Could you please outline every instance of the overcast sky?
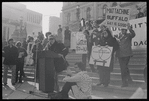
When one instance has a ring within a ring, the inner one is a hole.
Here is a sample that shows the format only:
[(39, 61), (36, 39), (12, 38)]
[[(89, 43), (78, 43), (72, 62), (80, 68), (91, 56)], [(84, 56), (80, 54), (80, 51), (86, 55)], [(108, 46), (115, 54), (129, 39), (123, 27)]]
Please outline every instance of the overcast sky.
[(19, 2), (26, 5), (27, 9), (29, 9), (43, 14), (43, 33), (47, 32), (49, 29), (49, 23), (48, 25), (49, 20), (49, 16), (55, 16), (60, 17), (60, 13), (62, 9), (63, 2)]

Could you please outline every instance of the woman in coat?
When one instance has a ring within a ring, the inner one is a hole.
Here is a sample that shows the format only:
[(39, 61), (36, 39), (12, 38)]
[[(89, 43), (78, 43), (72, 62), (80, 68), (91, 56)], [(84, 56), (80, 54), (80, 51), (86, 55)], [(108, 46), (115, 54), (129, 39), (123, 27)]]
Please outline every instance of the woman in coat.
[(108, 67), (103, 66), (99, 66), (97, 67), (99, 71), (100, 83), (96, 85), (104, 85), (104, 87), (107, 87), (110, 82), (110, 72), (113, 71), (114, 59), (114, 53), (119, 47), (118, 43), (114, 37), (112, 36), (110, 31), (108, 30), (110, 29), (105, 28), (107, 27), (103, 25), (102, 27), (101, 25), (102, 32), (102, 36), (100, 41), (99, 39), (99, 45), (102, 46), (108, 46), (113, 47), (113, 51), (112, 52), (110, 66)]

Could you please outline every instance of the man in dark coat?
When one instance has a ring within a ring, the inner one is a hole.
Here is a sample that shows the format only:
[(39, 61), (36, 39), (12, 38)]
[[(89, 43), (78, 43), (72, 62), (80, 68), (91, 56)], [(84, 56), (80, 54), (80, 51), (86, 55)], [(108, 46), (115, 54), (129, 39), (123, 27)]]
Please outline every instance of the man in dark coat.
[[(63, 43), (58, 43), (56, 40), (54, 35), (49, 35), (48, 38), (49, 41), (46, 46), (44, 50), (49, 50), (58, 54), (59, 56), (59, 58), (55, 58), (54, 61), (55, 70), (56, 76), (55, 77), (56, 81), (55, 79), (56, 83), (55, 81), (57, 87), (58, 87), (57, 82), (57, 74), (66, 69), (67, 69), (68, 64), (67, 66), (65, 63), (65, 62), (68, 63), (65, 61), (65, 57), (68, 53), (68, 50)], [(59, 90), (59, 88), (56, 89)]]
[(11, 69), (12, 70), (12, 74), (11, 81), (12, 85), (15, 85), (16, 79), (16, 67), (18, 56), (18, 52), (17, 48), (13, 45), (13, 39), (9, 39), (8, 42), (8, 46), (5, 46), (3, 50), (4, 54), (4, 61), (3, 65), (4, 63), (4, 68), (3, 81), (4, 85), (7, 85), (7, 77), (8, 69)]

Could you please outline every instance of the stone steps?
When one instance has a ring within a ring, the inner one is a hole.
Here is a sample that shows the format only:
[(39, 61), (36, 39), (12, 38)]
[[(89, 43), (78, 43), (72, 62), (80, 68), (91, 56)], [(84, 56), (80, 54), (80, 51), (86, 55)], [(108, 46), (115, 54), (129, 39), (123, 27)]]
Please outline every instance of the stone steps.
[[(142, 68), (129, 68), (130, 72), (130, 73), (139, 74), (143, 74), (144, 66), (140, 67)], [(34, 71), (34, 69), (32, 68), (24, 68), (25, 72), (29, 72), (29, 73)], [(117, 69), (115, 66), (113, 72), (116, 73), (120, 73), (120, 69), (117, 65)], [(87, 66), (87, 71), (90, 72), (92, 70), (88, 67)], [(73, 68), (72, 69), (73, 71)]]
[[(137, 80), (134, 82), (141, 82), (139, 81), (144, 82), (144, 75), (142, 74), (134, 74), (132, 73), (130, 74), (133, 80)], [(115, 83), (115, 81), (120, 83), (119, 84), (121, 83), (121, 73), (118, 73), (112, 72), (110, 76), (111, 80), (114, 80)], [(94, 82), (98, 83), (99, 81), (99, 75), (96, 73), (88, 72), (89, 76), (93, 79)], [(25, 72), (26, 76), (30, 78), (34, 78), (34, 71), (26, 71), (25, 69)], [(59, 75), (59, 79), (62, 80), (65, 76), (66, 72), (65, 74), (65, 71), (63, 72)], [(9, 75), (11, 76), (11, 72), (9, 69), (8, 74)], [(73, 67), (72, 70), (73, 72)], [(2, 72), (3, 74), (3, 71)]]
[[(121, 85), (115, 85), (109, 84), (109, 86), (107, 87), (100, 86), (96, 86), (96, 83), (93, 83), (92, 88), (93, 91), (107, 92), (111, 93), (115, 93), (127, 95), (131, 95), (136, 91), (138, 87), (143, 87), (141, 88), (146, 89), (146, 84), (144, 83), (142, 83), (138, 85), (133, 84), (128, 86), (128, 87), (121, 88)], [(58, 82), (59, 86), (63, 86), (65, 82), (64, 82), (60, 80), (59, 79), (59, 84)]]

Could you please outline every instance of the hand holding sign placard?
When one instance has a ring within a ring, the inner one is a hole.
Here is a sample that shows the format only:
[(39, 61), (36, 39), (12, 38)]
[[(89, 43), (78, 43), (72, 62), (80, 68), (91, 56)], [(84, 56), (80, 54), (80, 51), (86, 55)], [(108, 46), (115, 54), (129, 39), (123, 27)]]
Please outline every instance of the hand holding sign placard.
[(89, 64), (94, 64), (102, 66), (109, 67), (110, 66), (111, 58), (113, 47), (105, 46), (93, 46), (92, 48), (92, 52), (90, 58)]

